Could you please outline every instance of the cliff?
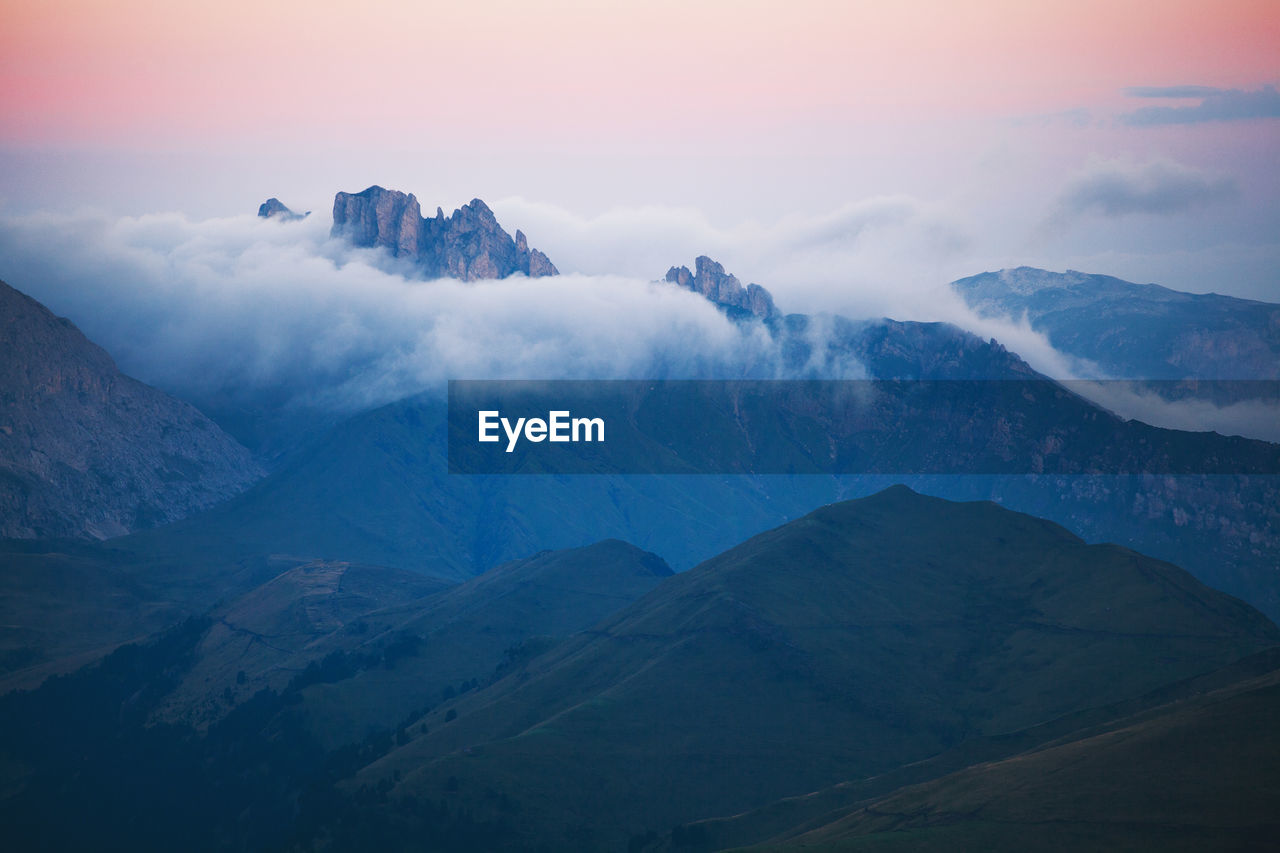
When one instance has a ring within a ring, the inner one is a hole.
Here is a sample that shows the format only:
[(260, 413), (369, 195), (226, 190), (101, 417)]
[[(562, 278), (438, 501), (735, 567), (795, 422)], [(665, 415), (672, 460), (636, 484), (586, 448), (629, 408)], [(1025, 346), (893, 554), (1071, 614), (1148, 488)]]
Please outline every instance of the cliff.
[(743, 312), (766, 320), (781, 316), (768, 290), (755, 283), (743, 287), (736, 276), (726, 273), (722, 265), (705, 256), (699, 256), (695, 262), (695, 273), (684, 266), (670, 268), (664, 280), (702, 295), (709, 300), (733, 312)]
[(427, 278), (449, 277), (465, 280), (503, 278), (519, 272), (531, 277), (557, 275), (558, 271), (543, 252), (530, 248), (524, 234), (519, 230), (513, 239), (498, 223), (491, 209), (481, 199), (475, 199), (446, 217), (439, 206), (433, 218), (424, 218), (415, 195), (373, 186), (359, 193), (337, 192), (334, 204), (332, 235), (349, 240), (356, 246), (385, 248), (395, 256), (411, 258)]

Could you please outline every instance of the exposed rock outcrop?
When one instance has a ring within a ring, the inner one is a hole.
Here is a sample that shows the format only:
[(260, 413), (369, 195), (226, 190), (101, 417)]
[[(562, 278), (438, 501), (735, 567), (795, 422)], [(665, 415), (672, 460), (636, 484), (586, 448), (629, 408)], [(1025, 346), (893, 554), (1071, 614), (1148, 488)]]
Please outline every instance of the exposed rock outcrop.
[(741, 312), (765, 319), (781, 316), (768, 290), (757, 284), (749, 284), (744, 288), (735, 275), (726, 273), (722, 265), (705, 256), (698, 256), (695, 262), (695, 273), (684, 266), (670, 268), (666, 275), (665, 280), (702, 295), (712, 302), (733, 312)]
[(258, 217), (288, 221), (300, 220), (309, 215), (309, 211), (302, 214), (293, 211), (273, 196), (260, 205), (258, 211)]
[(518, 230), (514, 239), (499, 225), (493, 213), (483, 201), (476, 198), (447, 217), (439, 206), (433, 218), (423, 218), (418, 200), (414, 195), (374, 186), (359, 193), (338, 192), (334, 205), (332, 235), (349, 239), (355, 246), (387, 248), (394, 256), (412, 259), (426, 277), (449, 277), (465, 280), (501, 278), (520, 272), (533, 277), (558, 275), (558, 271), (543, 252), (530, 248), (524, 234)]
[(106, 352), (86, 339), (73, 324), (52, 314), (40, 303), (0, 282), (0, 413), (0, 538), (70, 537), (102, 539), (174, 520), (238, 493), (263, 474), (246, 450), (195, 408), (121, 373)]

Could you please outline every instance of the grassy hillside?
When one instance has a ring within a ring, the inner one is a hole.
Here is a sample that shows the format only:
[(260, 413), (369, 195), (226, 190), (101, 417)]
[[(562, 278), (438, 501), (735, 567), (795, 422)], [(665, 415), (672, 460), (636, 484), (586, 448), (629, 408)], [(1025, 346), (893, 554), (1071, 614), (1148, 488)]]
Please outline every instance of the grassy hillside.
[(1280, 827), (1280, 669), (1166, 706), (1158, 712), (1119, 722), (1106, 731), (971, 768), (894, 793), (785, 843), (762, 846), (754, 850), (917, 851), (1125, 850), (1129, 851), (1274, 850)]
[(1180, 569), (1114, 546), (1087, 546), (1059, 526), (985, 503), (953, 504), (897, 487), (870, 498), (834, 505), (759, 536), (665, 583), (631, 606), (489, 687), (427, 715), (428, 731), (369, 767), (357, 779), (371, 787), (396, 780), (389, 803), (417, 801), (445, 793), (494, 820), (514, 809), (525, 831), (554, 845), (617, 846), (638, 835), (713, 814), (729, 814), (776, 799), (921, 760), (972, 737), (1010, 732), (1083, 709), (1135, 696), (1165, 683), (1216, 668), (1280, 641), (1276, 627), (1247, 605), (1202, 586)]

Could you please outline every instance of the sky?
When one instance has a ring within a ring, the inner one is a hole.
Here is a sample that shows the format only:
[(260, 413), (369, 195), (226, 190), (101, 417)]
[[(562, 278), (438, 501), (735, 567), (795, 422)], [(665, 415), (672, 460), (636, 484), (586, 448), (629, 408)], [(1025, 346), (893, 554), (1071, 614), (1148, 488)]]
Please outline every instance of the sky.
[[(214, 348), (250, 328), (256, 345), (234, 381), (263, 372), (294, 345), (270, 311), (329, 308), (296, 324), (296, 336), (365, 355), (385, 323), (418, 310), (369, 307), (368, 294), (416, 300), (377, 278), (377, 263), (353, 263), (325, 238), (334, 193), (376, 184), (415, 193), (426, 211), (484, 198), (509, 232), (519, 228), (569, 276), (557, 297), (575, 305), (595, 288), (639, 287), (706, 253), (743, 279), (768, 286), (784, 310), (961, 322), (998, 338), (1050, 373), (1055, 355), (1024, 327), (979, 328), (946, 291), (946, 282), (978, 272), (1022, 265), (1110, 274), (1131, 280), (1280, 302), (1280, 18), (1272, 1), (1111, 0), (931, 2), (494, 0), (345, 4), (272, 0), (171, 3), (148, 0), (0, 0), (0, 277), (69, 316), (142, 378), (174, 387), (173, 371), (205, 369), (175, 354), (185, 336)], [(252, 214), (270, 195), (314, 215), (297, 229), (262, 230)], [(490, 287), (479, 301), (450, 291), (456, 311), (497, 313), (513, 293)], [(663, 340), (661, 299), (632, 342), (637, 353)], [(615, 341), (620, 330), (607, 323), (582, 340)], [(341, 373), (333, 356), (317, 353), (318, 368)], [(493, 333), (499, 340), (524, 339), (508, 324)], [(411, 351), (421, 342), (404, 330), (395, 338)], [(357, 335), (349, 318), (376, 316)]]
[[(175, 211), (202, 218), (252, 211), (268, 195), (327, 216), (333, 193), (376, 184), (415, 192), (425, 205), (452, 209), (474, 197), (546, 205), (582, 219), (655, 208), (702, 215), (716, 228), (766, 227), (887, 197), (907, 197), (950, 218), (953, 234), (928, 248), (913, 234), (901, 254), (941, 264), (903, 274), (957, 276), (1017, 264), (1081, 268), (1182, 287), (1280, 299), (1275, 234), (1279, 233), (1280, 19), (1271, 2), (1108, 1), (850, 2), (486, 0), (465, 3), (373, 2), (359, 5), (271, 0), (172, 3), (148, 0), (4, 0), (0, 36), (0, 211), (96, 209), (130, 215)], [(601, 272), (595, 261), (560, 253), (559, 266)], [(866, 271), (900, 272), (872, 254)]]

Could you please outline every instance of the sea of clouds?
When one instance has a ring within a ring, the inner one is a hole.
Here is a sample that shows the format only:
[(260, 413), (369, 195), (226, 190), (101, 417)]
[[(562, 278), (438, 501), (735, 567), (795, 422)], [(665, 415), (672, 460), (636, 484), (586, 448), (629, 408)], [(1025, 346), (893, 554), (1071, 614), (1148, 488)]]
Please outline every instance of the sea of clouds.
[[(519, 228), (565, 272), (559, 277), (471, 282), (420, 280), (411, 268), (380, 250), (358, 249), (330, 236), (326, 212), (292, 223), (246, 215), (196, 221), (176, 212), (123, 218), (92, 212), (0, 217), (0, 278), (70, 319), (112, 354), (125, 372), (191, 400), (240, 399), (346, 413), (443, 387), (447, 379), (713, 377), (780, 375), (777, 345), (760, 326), (733, 324), (703, 298), (660, 281), (667, 268), (709, 254), (744, 281), (766, 285), (783, 311), (950, 322), (1003, 344), (1054, 378), (1096, 377), (1096, 372), (1055, 350), (1022, 319), (977, 317), (949, 287), (947, 272), (967, 250), (965, 229), (939, 208), (904, 195), (853, 203), (827, 213), (724, 228), (692, 209), (659, 207), (620, 209), (587, 218), (551, 205), (510, 198), (492, 205), (509, 232)], [(1142, 397), (1143, 419), (1184, 428), (1212, 420), (1214, 429), (1231, 430), (1219, 416)], [(859, 364), (838, 365), (836, 379), (863, 376)], [(1113, 393), (1108, 403), (1124, 415), (1125, 397)], [(1258, 414), (1250, 410), (1247, 428), (1256, 435)]]

